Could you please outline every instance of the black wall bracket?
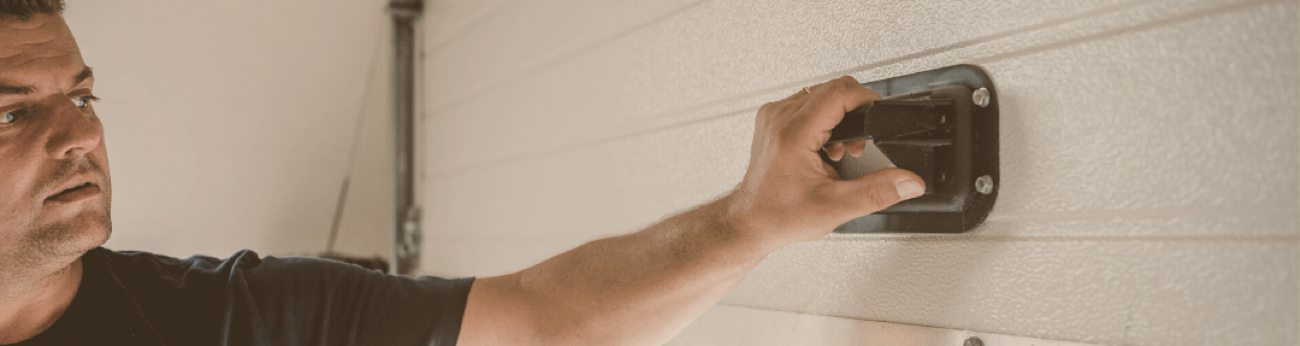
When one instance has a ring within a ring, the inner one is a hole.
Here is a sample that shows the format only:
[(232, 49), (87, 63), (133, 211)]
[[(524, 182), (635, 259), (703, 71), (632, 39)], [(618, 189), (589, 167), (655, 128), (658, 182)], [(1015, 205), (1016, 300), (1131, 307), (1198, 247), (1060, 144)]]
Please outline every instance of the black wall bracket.
[[(840, 233), (959, 233), (969, 231), (984, 221), (994, 205), (1000, 181), (998, 166), (998, 99), (991, 81), (983, 70), (974, 65), (958, 65), (863, 84), (883, 96), (881, 100), (848, 113), (832, 132), (830, 142), (870, 139), (894, 165), (918, 174), (926, 182), (926, 192), (923, 196), (903, 202), (873, 214), (852, 220), (836, 229)], [(849, 167), (862, 165), (863, 158), (846, 157), (838, 163), (822, 157), (846, 179), (856, 178), (864, 173)]]

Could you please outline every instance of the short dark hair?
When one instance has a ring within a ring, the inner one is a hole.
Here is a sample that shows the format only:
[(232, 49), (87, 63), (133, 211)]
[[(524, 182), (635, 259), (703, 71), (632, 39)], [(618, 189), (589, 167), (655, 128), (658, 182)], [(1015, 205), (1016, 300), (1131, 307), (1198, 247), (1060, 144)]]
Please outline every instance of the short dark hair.
[(0, 0), (0, 20), (10, 19), (29, 20), (33, 15), (40, 14), (61, 14), (64, 7), (64, 0)]

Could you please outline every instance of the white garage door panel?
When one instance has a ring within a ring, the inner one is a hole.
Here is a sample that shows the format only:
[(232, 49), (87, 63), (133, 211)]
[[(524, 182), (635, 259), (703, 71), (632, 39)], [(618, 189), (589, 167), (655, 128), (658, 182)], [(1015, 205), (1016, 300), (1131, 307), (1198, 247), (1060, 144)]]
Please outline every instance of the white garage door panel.
[[(454, 39), (431, 48), (426, 62), (437, 62), (428, 66), (427, 74), (434, 76), (429, 82), (427, 98), (434, 109), (447, 108), (449, 103), (492, 87), (510, 83), (533, 69), (546, 67), (637, 30), (643, 25), (652, 24), (702, 2), (698, 0), (646, 1), (565, 0), (561, 1), (518, 1), (490, 12), (472, 25), (491, 30), (468, 30)], [(445, 17), (436, 7), (429, 11), (436, 19)], [(439, 0), (434, 6), (445, 3)]]
[[(1297, 124), (1294, 114), (1296, 87), (1284, 81), (1296, 79), (1295, 69), (1281, 69), (1262, 77), (1253, 70), (1296, 60), (1295, 47), (1278, 50), (1250, 49), (1262, 43), (1216, 36), (1223, 26), (1242, 26), (1255, 22), (1274, 23), (1287, 12), (1264, 6), (1155, 30), (1095, 41), (986, 64), (1000, 86), (1003, 108), (1003, 191), (993, 218), (1082, 218), (1099, 220), (1132, 217), (1176, 218), (1209, 214), (1226, 217), (1239, 214), (1262, 217), (1267, 227), (1245, 232), (1295, 235), (1296, 192), (1297, 180), (1294, 174), (1268, 174), (1295, 171), (1298, 165), (1294, 152)], [(533, 156), (468, 171), (436, 175), (430, 184), (434, 232), (479, 236), (491, 234), (543, 234), (596, 235), (633, 230), (667, 212), (718, 195), (737, 182), (744, 167), (752, 118), (748, 113), (559, 152)], [(1197, 234), (1214, 226), (1193, 226), (1184, 231), (1164, 226), (1141, 233)], [(1109, 58), (1094, 51), (1124, 51), (1131, 59)], [(1098, 212), (1100, 214), (1035, 216), (1040, 212)], [(1240, 229), (1219, 227), (1218, 234), (1240, 234)], [(524, 151), (532, 144), (505, 140)], [(1065, 230), (1064, 234), (1085, 235), (1086, 230)], [(1288, 23), (1264, 34), (1295, 26)], [(492, 217), (508, 210), (512, 217)], [(1072, 90), (1068, 97), (1061, 97), (1061, 89)]]
[(1298, 100), (1294, 97), (1300, 75), (1294, 65), (1300, 56), (1297, 45), (1272, 45), (1300, 31), (1293, 4), (1270, 4), (1051, 50), (984, 64), (993, 76), (1001, 97), (1002, 161), (1005, 184), (997, 206), (998, 212), (1216, 207), (1294, 211), (1298, 199), (1294, 189), (1277, 189), (1298, 186), (1294, 174), (1275, 174), (1300, 168), (1295, 152)]
[(757, 309), (735, 306), (719, 306), (706, 313), (669, 345), (680, 346), (695, 345), (706, 346), (729, 345), (767, 346), (808, 345), (879, 345), (902, 346), (961, 345), (969, 338), (976, 337), (985, 345), (1010, 346), (1081, 346), (1087, 344), (983, 333), (884, 322), (864, 321), (842, 318)]
[[(809, 83), (845, 73), (869, 81), (959, 63), (978, 63), (991, 73), (1001, 101), (1001, 196), (988, 222), (973, 233), (958, 235), (836, 235), (824, 241), (796, 245), (772, 255), (727, 300), (676, 341), (682, 344), (743, 344), (753, 328), (769, 331), (791, 344), (859, 344), (860, 325), (820, 328), (849, 320), (780, 328), (792, 312), (997, 333), (1024, 337), (1115, 344), (1214, 344), (1295, 345), (1300, 339), (1300, 118), (1300, 4), (1294, 1), (1196, 1), (965, 3), (706, 1), (662, 17), (669, 5), (630, 15), (626, 3), (591, 4), (574, 0), (543, 11), (534, 4), (504, 5), (500, 18), (518, 18), (538, 32), (477, 26), (464, 33), (476, 43), (447, 44), (425, 63), (442, 71), (428, 82), (450, 91), (429, 96), (426, 272), (450, 275), (485, 275), (516, 270), (593, 238), (632, 231), (728, 191), (744, 174), (755, 108)], [(566, 23), (603, 10), (650, 24)], [(513, 57), (488, 57), (475, 66), (473, 57), (484, 52), (520, 52)], [(754, 324), (719, 321), (735, 314)]]
[[(440, 160), (431, 163), (431, 171), (438, 172), (498, 161), (519, 153), (517, 148), (498, 143), (467, 143), (466, 137), (510, 138), (531, 143), (532, 153), (628, 132), (735, 111), (790, 93), (802, 85), (851, 72), (866, 80), (882, 78), (1042, 45), (1106, 30), (1143, 24), (1209, 8), (1231, 7), (1234, 3), (1172, 1), (1132, 7), (1111, 7), (1058, 21), (1054, 10), (1038, 18), (1013, 11), (991, 12), (988, 24), (967, 25), (961, 33), (937, 36), (930, 31), (968, 17), (935, 19), (931, 24), (906, 26), (917, 32), (899, 31), (900, 23), (888, 20), (832, 21), (810, 23), (805, 19), (792, 24), (782, 13), (827, 17), (825, 13), (808, 13), (809, 9), (772, 8), (773, 14), (755, 18), (744, 17), (747, 6), (703, 5), (559, 64), (520, 75), (513, 74), (498, 87), (449, 107), (431, 105), (430, 146)], [(882, 5), (877, 10), (857, 15), (906, 17), (908, 12)], [(439, 76), (437, 83), (472, 84), (478, 81)], [(1058, 25), (1038, 26), (1024, 18), (1037, 18)], [(1073, 6), (1058, 5), (1060, 13), (1073, 13)], [(548, 114), (544, 117), (517, 117), (522, 114)], [(945, 12), (916, 12), (934, 15), (957, 13)], [(735, 22), (760, 21), (741, 26)], [(941, 60), (925, 58), (937, 54)]]
[(956, 239), (952, 237), (923, 237), (871, 242), (869, 237), (841, 236), (821, 242), (796, 245), (770, 256), (726, 301), (733, 304), (844, 317), (1006, 333), (1047, 338), (1119, 344), (1295, 345), (1296, 333), (1281, 333), (1296, 326), (1297, 284), (1296, 252), (1300, 249), (1293, 239), (1223, 240), (1041, 239), (1008, 240)]

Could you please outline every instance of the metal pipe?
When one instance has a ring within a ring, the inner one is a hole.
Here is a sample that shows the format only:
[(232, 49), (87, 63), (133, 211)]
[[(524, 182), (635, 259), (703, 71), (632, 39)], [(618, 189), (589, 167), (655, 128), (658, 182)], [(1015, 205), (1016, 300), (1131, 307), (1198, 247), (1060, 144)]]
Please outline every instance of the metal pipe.
[(422, 13), (423, 0), (390, 0), (389, 7), (394, 26), (393, 104), (394, 154), (394, 187), (395, 191), (393, 264), (397, 274), (409, 275), (414, 273), (420, 257), (421, 225), (421, 210), (415, 198), (416, 130), (415, 125), (415, 24)]

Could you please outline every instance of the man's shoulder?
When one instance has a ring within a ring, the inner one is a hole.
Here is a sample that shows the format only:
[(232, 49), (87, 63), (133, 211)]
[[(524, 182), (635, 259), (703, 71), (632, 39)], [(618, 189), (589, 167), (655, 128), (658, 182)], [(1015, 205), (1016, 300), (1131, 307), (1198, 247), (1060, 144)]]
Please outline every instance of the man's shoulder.
[(240, 250), (226, 258), (220, 258), (204, 255), (194, 255), (184, 259), (141, 250), (116, 250), (100, 247), (87, 252), (87, 256), (97, 256), (101, 259), (113, 265), (138, 266), (150, 266), (205, 269), (210, 268), (216, 268), (227, 263), (237, 263), (246, 266), (255, 266), (260, 264), (261, 256), (252, 250)]
[(255, 251), (246, 249), (238, 251), (225, 259), (197, 254), (184, 259), (143, 251), (126, 251), (98, 248), (87, 253), (86, 262), (93, 262), (121, 280), (125, 286), (159, 286), (178, 289), (197, 288), (215, 285), (225, 287), (234, 281), (238, 284), (256, 284), (264, 282), (302, 282), (316, 284), (330, 281), (383, 279), (386, 275), (379, 271), (329, 259), (306, 257), (289, 257), (261, 256)]
[(88, 266), (95, 267), (123, 280), (123, 283), (139, 282), (138, 280), (153, 278), (165, 280), (170, 279), (189, 280), (210, 277), (227, 277), (234, 272), (242, 271), (261, 266), (264, 262), (256, 252), (249, 250), (242, 250), (224, 259), (201, 255), (192, 256), (184, 259), (143, 251), (117, 251), (104, 248), (97, 248), (87, 253), (83, 258)]

